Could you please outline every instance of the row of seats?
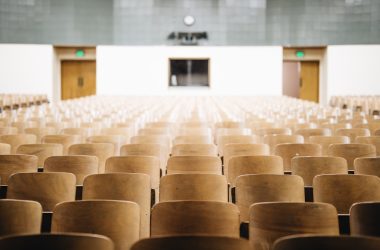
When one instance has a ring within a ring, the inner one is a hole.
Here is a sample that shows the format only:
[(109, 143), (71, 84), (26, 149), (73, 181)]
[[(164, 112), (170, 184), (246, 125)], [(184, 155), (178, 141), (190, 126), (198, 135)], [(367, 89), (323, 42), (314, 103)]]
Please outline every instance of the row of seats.
[(0, 94), (0, 110), (8, 110), (17, 109), (21, 107), (28, 107), (34, 105), (40, 105), (44, 103), (48, 103), (48, 99), (46, 95), (41, 94), (37, 95), (25, 94)]
[[(41, 226), (33, 234), (43, 231), (52, 231), (57, 239), (77, 237), (74, 232), (102, 234), (110, 238), (116, 249), (128, 249), (140, 246), (153, 249), (159, 245), (179, 241), (203, 242), (225, 241), (227, 245), (255, 249), (269, 249), (276, 246), (275, 241), (284, 236), (302, 233), (331, 235), (340, 242), (346, 242), (346, 237), (336, 235), (343, 234), (378, 236), (376, 212), (379, 208), (380, 180), (378, 176), (377, 140), (378, 117), (348, 110), (324, 107), (311, 103), (288, 98), (190, 98), (186, 99), (150, 97), (140, 98), (124, 98), (90, 97), (59, 103), (19, 109), (15, 112), (4, 112), (1, 119), (5, 131), (15, 129), (0, 136), (4, 149), (0, 165), (2, 189), (0, 193), (5, 197), (4, 204), (20, 202), (40, 204), (34, 225)], [(361, 216), (355, 216), (355, 207), (369, 207)], [(24, 136), (33, 137), (34, 142), (22, 142)], [(8, 214), (5, 218), (13, 218), (10, 209), (3, 205)], [(348, 240), (362, 242), (362, 237), (353, 237)], [(43, 234), (29, 239), (49, 238)], [(33, 210), (20, 208), (13, 211), (24, 212)], [(361, 136), (371, 140), (359, 142)], [(24, 222), (34, 216), (26, 215)], [(235, 241), (241, 236), (249, 239)], [(82, 239), (95, 236), (81, 235)], [(157, 239), (157, 245), (149, 245)], [(24, 224), (18, 228), (28, 228)]]
[(380, 109), (380, 97), (378, 96), (373, 95), (371, 96), (332, 96), (330, 100), (330, 105), (334, 107), (339, 107), (354, 110), (358, 110), (368, 113), (366, 114), (370, 114), (370, 113), (379, 115)]

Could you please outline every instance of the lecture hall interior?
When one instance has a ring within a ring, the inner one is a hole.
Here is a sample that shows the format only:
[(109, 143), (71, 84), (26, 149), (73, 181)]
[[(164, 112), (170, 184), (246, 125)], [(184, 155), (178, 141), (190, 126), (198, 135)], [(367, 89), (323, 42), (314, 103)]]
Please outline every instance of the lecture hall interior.
[(0, 250), (306, 250), (380, 250), (380, 0), (0, 0)]

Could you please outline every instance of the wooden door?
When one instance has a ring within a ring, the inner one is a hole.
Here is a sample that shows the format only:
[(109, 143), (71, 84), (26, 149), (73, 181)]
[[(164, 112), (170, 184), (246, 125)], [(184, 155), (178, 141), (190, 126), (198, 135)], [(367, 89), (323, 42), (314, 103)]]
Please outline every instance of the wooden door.
[(61, 62), (61, 99), (63, 100), (75, 98), (92, 95), (96, 95), (96, 63), (93, 59), (92, 61), (67, 60)]
[(313, 101), (318, 103), (319, 101), (319, 62), (317, 61), (302, 61), (301, 64), (300, 85), (300, 93), (299, 98), (305, 100)]

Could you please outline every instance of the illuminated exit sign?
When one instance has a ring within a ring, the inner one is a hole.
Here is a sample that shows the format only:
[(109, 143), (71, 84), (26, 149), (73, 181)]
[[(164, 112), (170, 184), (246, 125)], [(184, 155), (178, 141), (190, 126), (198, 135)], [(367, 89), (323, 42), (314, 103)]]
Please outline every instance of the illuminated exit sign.
[(303, 58), (305, 56), (305, 52), (300, 50), (298, 51), (296, 51), (296, 57), (299, 58)]
[(84, 57), (85, 55), (85, 51), (82, 49), (78, 49), (78, 51), (77, 49), (75, 53), (76, 57)]

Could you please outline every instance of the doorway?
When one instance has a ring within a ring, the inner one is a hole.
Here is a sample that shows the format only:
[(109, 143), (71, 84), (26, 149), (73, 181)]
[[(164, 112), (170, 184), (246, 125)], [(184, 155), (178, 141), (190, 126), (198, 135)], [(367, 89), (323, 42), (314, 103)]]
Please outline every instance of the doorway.
[(96, 60), (61, 60), (61, 99), (64, 100), (82, 97), (96, 94)]
[(283, 94), (289, 96), (301, 99), (315, 102), (319, 103), (319, 61), (283, 61)]

